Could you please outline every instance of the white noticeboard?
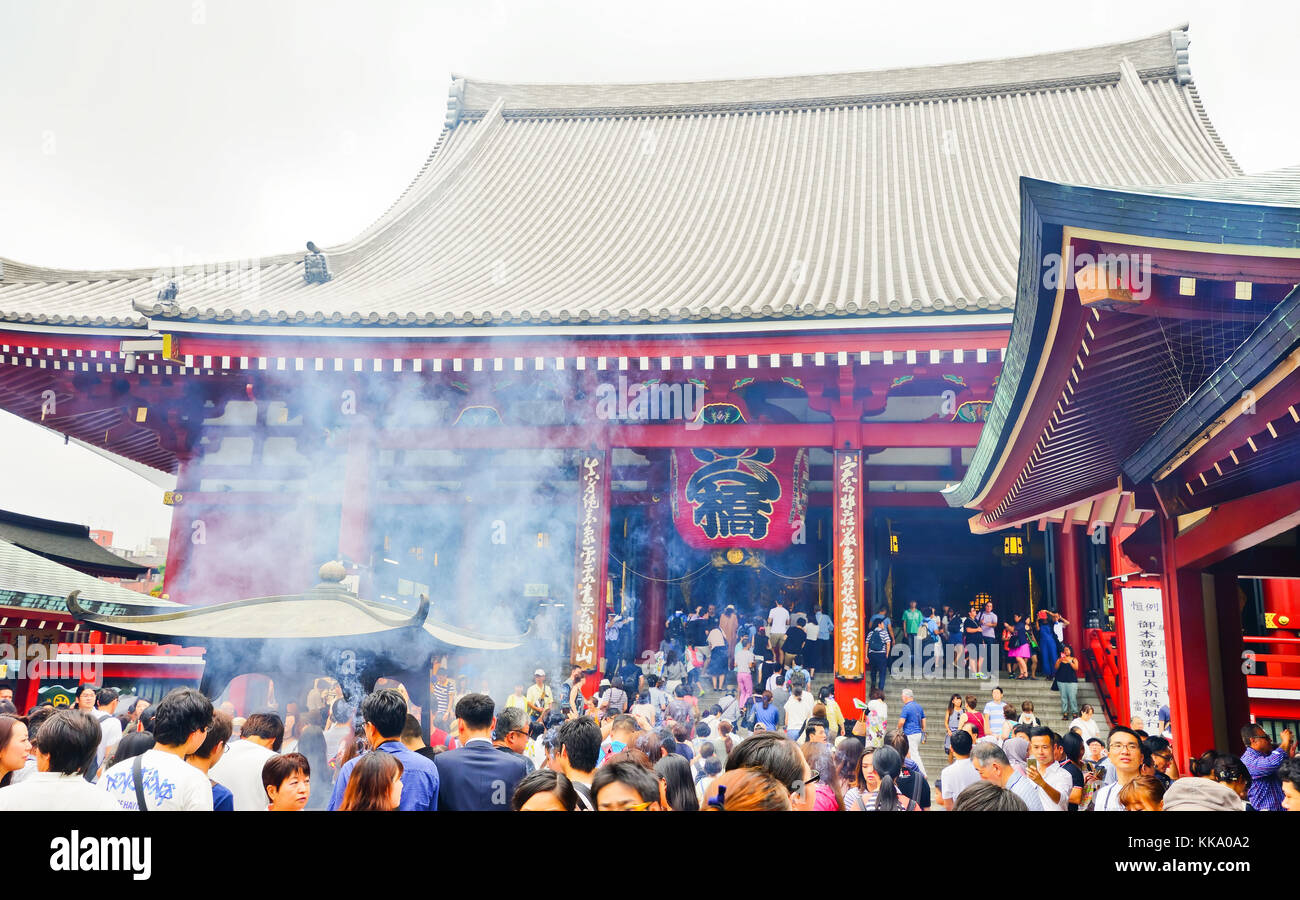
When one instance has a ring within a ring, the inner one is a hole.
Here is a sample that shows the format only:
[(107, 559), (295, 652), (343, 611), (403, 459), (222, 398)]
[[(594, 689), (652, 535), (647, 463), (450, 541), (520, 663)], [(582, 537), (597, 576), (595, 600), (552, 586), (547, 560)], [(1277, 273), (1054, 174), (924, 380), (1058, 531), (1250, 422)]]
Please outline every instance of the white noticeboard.
[(1123, 612), (1127, 682), (1131, 717), (1142, 717), (1148, 732), (1155, 733), (1160, 707), (1168, 704), (1168, 674), (1166, 656), (1165, 631), (1161, 591), (1157, 588), (1122, 588), (1120, 592)]

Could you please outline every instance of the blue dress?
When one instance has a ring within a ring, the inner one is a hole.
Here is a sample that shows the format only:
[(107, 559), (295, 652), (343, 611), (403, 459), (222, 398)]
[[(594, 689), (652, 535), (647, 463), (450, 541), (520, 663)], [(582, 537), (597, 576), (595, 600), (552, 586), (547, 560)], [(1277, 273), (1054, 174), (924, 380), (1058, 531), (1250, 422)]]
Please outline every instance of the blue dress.
[(1054, 634), (1051, 625), (1038, 627), (1038, 640), (1043, 673), (1049, 676), (1053, 675), (1059, 655)]

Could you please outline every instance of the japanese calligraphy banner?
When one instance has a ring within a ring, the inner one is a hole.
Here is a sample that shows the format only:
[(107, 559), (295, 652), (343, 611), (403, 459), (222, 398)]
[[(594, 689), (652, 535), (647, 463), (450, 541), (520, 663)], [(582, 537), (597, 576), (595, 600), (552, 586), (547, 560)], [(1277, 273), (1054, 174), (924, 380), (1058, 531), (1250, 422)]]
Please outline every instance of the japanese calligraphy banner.
[(724, 549), (733, 548), (780, 550), (789, 547), (802, 526), (807, 503), (808, 457), (807, 449), (706, 449), (674, 450), (672, 459), (673, 515), (678, 532), (689, 546), (699, 549)]
[(864, 677), (865, 665), (863, 638), (863, 554), (864, 550), (861, 453), (857, 451), (836, 451), (834, 455), (833, 484), (833, 564), (835, 659), (835, 674), (839, 679), (857, 679)]
[(609, 474), (606, 454), (602, 452), (579, 454), (579, 505), (577, 523), (575, 578), (575, 597), (571, 643), (571, 663), (590, 671), (597, 667), (602, 651), (604, 631), (604, 595), (607, 572), (609, 504)]
[(1143, 718), (1148, 730), (1154, 733), (1160, 707), (1168, 703), (1168, 675), (1165, 646), (1165, 632), (1161, 589), (1140, 587), (1120, 589), (1125, 648), (1126, 676), (1131, 716)]

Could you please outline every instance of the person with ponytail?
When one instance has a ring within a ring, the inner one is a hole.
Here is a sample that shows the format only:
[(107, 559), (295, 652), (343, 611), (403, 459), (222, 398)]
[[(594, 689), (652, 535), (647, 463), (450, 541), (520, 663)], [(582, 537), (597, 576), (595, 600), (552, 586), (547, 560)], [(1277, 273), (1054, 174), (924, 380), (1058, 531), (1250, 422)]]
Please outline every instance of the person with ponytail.
[(911, 798), (904, 796), (896, 785), (902, 770), (903, 758), (893, 747), (887, 745), (875, 750), (871, 758), (871, 764), (879, 780), (879, 790), (865, 796), (859, 801), (867, 811), (917, 811), (922, 808)]

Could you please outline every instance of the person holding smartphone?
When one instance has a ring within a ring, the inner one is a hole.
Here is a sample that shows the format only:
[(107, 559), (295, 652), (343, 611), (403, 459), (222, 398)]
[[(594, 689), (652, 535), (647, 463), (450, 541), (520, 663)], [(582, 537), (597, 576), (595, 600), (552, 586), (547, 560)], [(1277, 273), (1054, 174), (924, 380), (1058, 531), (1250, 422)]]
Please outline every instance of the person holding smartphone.
[(1073, 717), (1078, 714), (1079, 709), (1078, 700), (1078, 674), (1079, 660), (1073, 656), (1071, 647), (1067, 644), (1062, 646), (1055, 670), (1056, 676), (1055, 680), (1060, 694), (1062, 714), (1062, 721), (1068, 722)]

